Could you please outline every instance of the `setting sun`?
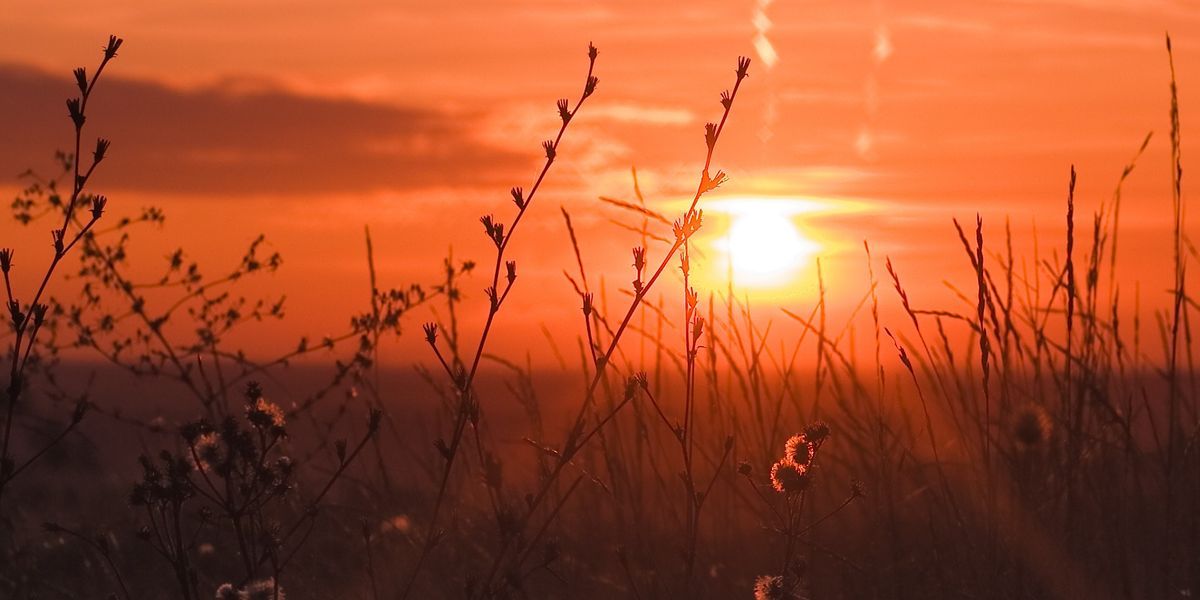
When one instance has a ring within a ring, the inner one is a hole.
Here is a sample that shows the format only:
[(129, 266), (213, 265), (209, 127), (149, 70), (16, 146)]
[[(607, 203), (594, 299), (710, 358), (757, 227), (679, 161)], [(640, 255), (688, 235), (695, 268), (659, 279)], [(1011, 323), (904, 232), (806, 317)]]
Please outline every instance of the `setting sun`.
[(818, 211), (820, 206), (815, 202), (791, 198), (737, 198), (714, 203), (716, 210), (728, 214), (730, 221), (725, 235), (715, 240), (715, 247), (725, 256), (724, 267), (731, 274), (736, 285), (755, 287), (777, 287), (792, 283), (803, 268), (808, 265), (821, 246), (803, 233), (796, 225), (796, 215)]

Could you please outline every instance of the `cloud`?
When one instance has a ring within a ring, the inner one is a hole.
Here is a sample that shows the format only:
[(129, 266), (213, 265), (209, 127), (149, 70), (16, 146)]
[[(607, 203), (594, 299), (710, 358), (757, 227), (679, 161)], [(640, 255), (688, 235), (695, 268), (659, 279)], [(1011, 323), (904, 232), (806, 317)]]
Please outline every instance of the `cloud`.
[(588, 117), (595, 119), (610, 119), (617, 122), (626, 123), (641, 123), (668, 126), (688, 125), (696, 121), (696, 115), (690, 110), (683, 108), (652, 106), (646, 106), (630, 103), (612, 103), (588, 108)]
[[(405, 107), (341, 98), (324, 98), (293, 93), (269, 82), (228, 82), (185, 91), (153, 82), (105, 76), (91, 101), (86, 135), (112, 138), (113, 148), (95, 183), (108, 190), (121, 189), (178, 194), (274, 194), (305, 195), (387, 189), (408, 190), (445, 185), (503, 185), (532, 158), (487, 142), (478, 133), (487, 116), (481, 113), (455, 113), (423, 107)], [(67, 149), (74, 139), (63, 101), (75, 91), (68, 73), (58, 76), (21, 66), (0, 65), (0, 88), (7, 90), (0, 104), (0, 173), (14, 175), (27, 168), (47, 165), (54, 150)]]

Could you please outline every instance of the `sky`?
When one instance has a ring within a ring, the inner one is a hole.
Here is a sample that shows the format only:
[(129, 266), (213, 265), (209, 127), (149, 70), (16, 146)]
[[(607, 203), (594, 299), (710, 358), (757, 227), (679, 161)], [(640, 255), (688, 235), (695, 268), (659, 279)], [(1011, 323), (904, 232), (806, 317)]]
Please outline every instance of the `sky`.
[[(336, 333), (369, 301), (363, 229), (370, 226), (381, 286), (436, 283), (446, 253), (489, 265), (492, 258), (477, 217), (489, 213), (510, 221), (509, 186), (529, 186), (541, 163), (540, 142), (557, 132), (556, 99), (577, 96), (586, 71), (588, 42), (598, 46), (598, 90), (571, 124), (547, 181), (511, 250), (522, 273), (512, 298), (513, 319), (498, 330), (499, 349), (545, 357), (539, 323), (570, 345), (582, 329), (567, 272), (578, 273), (562, 211), (571, 215), (592, 284), (617, 305), (632, 276), (630, 251), (640, 236), (612, 223), (632, 217), (598, 198), (633, 199), (631, 167), (650, 207), (674, 219), (686, 204), (704, 157), (703, 124), (720, 116), (718, 93), (732, 85), (736, 56), (754, 59), (713, 163), (731, 179), (700, 206), (710, 206), (700, 240), (697, 286), (704, 293), (728, 290), (730, 239), (738, 256), (792, 257), (758, 279), (749, 267), (733, 269), (735, 288), (769, 320), (783, 318), (779, 307), (807, 314), (817, 293), (816, 258), (837, 312), (847, 313), (867, 289), (863, 239), (871, 243), (877, 273), (890, 256), (922, 305), (959, 307), (945, 280), (968, 290), (974, 283), (950, 219), (971, 225), (979, 213), (990, 240), (1002, 241), (1007, 218), (1019, 253), (1031, 255), (1035, 237), (1043, 256), (1062, 246), (1068, 170), (1078, 169), (1077, 208), (1084, 232), (1148, 132), (1154, 136), (1124, 189), (1119, 282), (1138, 289), (1146, 306), (1163, 305), (1170, 276), (1169, 74), (1164, 34), (1174, 37), (1187, 172), (1193, 86), (1200, 72), (1200, 4), (1152, 0), (856, 1), (763, 0), (431, 2), (294, 0), (76, 3), (10, 0), (0, 15), (0, 188), (14, 196), (25, 168), (51, 169), (53, 152), (71, 144), (63, 100), (73, 92), (71, 68), (94, 65), (110, 32), (127, 40), (96, 91), (87, 130), (114, 140), (110, 155), (93, 182), (114, 215), (135, 214), (145, 205), (162, 206), (168, 221), (137, 236), (131, 260), (140, 273), (157, 273), (165, 255), (180, 245), (213, 275), (234, 266), (244, 247), (261, 232), (286, 261), (278, 273), (243, 285), (247, 293), (288, 297), (288, 320), (259, 325), (242, 340), (254, 353), (271, 354), (301, 335)], [(32, 286), (45, 233), (5, 220), (0, 235), (20, 253), (18, 284)], [(464, 283), (472, 316), (481, 317), (483, 273)], [(662, 293), (679, 294), (673, 279)], [(652, 263), (664, 248), (651, 244)]]

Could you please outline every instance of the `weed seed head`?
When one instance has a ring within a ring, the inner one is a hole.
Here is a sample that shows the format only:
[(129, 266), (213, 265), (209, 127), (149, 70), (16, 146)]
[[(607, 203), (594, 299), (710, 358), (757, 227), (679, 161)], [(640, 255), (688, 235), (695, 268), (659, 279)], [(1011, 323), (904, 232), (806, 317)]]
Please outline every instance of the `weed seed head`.
[(786, 600), (790, 595), (788, 592), (784, 577), (780, 576), (761, 576), (757, 578), (754, 587), (754, 600)]
[(1038, 446), (1048, 441), (1053, 431), (1053, 424), (1049, 416), (1044, 409), (1036, 405), (1028, 405), (1018, 410), (1015, 416), (1012, 428), (1013, 437), (1022, 446), (1029, 448)]
[(285, 595), (282, 587), (278, 586), (273, 578), (269, 578), (251, 583), (243, 590), (240, 600), (285, 600)]
[(830, 434), (830, 427), (823, 421), (817, 421), (805, 427), (804, 436), (810, 443), (818, 444), (823, 442)]
[(285, 423), (284, 413), (279, 406), (261, 397), (259, 397), (246, 406), (246, 417), (252, 424), (261, 429), (271, 429), (279, 433), (283, 430)]
[(791, 436), (786, 442), (785, 447), (784, 460), (804, 465), (809, 465), (815, 456), (815, 443), (811, 442), (805, 433)]
[(772, 487), (778, 492), (790, 495), (802, 492), (808, 487), (811, 478), (809, 466), (785, 458), (774, 463), (771, 469), (770, 476)]

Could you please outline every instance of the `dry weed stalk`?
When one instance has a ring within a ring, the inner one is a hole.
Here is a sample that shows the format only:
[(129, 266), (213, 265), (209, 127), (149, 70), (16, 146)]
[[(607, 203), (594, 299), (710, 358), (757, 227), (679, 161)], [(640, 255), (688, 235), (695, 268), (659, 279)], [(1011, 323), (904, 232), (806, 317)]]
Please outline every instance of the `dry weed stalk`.
[[(56, 269), (69, 252), (85, 237), (102, 216), (107, 204), (106, 196), (85, 194), (87, 183), (106, 156), (110, 143), (107, 139), (97, 138), (90, 165), (85, 170), (81, 169), (83, 132), (87, 117), (88, 102), (105, 67), (116, 55), (123, 42), (121, 38), (111, 35), (103, 51), (103, 59), (89, 78), (83, 67), (75, 69), (74, 76), (80, 95), (67, 100), (68, 115), (74, 127), (74, 153), (70, 159), (72, 168), (71, 191), (62, 209), (63, 219), (61, 226), (51, 231), (53, 254), (39, 285), (29, 302), (23, 306), (14, 292), (10, 274), (13, 264), (14, 250), (7, 248), (0, 250), (0, 270), (3, 274), (11, 326), (14, 334), (9, 354), (9, 380), (5, 390), (6, 398), (5, 417), (0, 447), (0, 510), (7, 485), (65, 437), (80, 423), (87, 409), (86, 402), (78, 402), (67, 426), (45, 446), (19, 464), (11, 454), (13, 431), (16, 410), (26, 386), (25, 373), (39, 333), (45, 323), (49, 306), (42, 301)], [(71, 232), (77, 207), (82, 204), (90, 205), (89, 216), (80, 227)]]

